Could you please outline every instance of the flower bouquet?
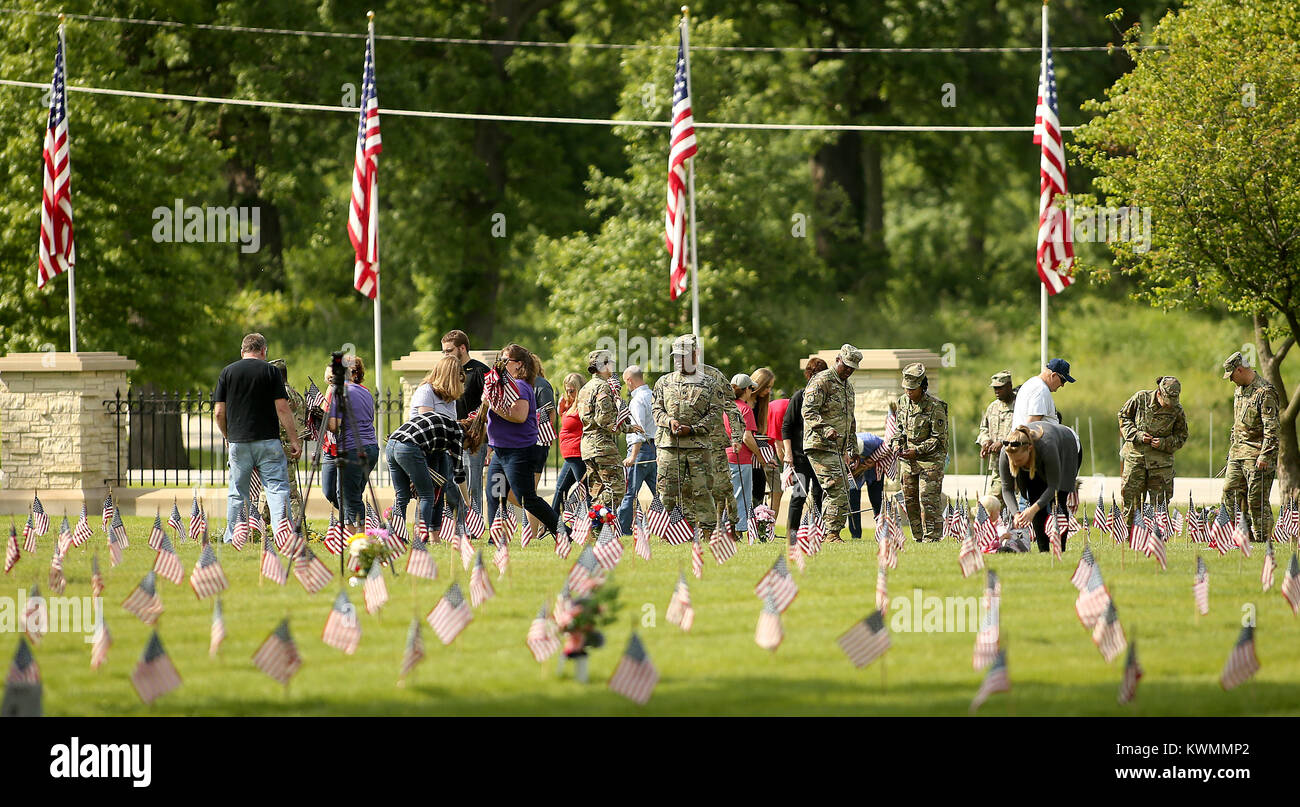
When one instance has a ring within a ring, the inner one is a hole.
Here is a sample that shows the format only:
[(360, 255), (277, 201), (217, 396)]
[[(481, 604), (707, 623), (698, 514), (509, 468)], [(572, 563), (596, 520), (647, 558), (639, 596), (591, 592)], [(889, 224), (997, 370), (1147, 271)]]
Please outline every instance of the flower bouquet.
[(602, 503), (598, 502), (591, 507), (588, 516), (592, 520), (593, 530), (598, 531), (603, 524), (614, 524), (616, 520), (615, 515)]
[(619, 607), (617, 586), (607, 583), (596, 586), (575, 602), (563, 597), (557, 605), (555, 614), (557, 624), (563, 635), (563, 658), (573, 659), (576, 666), (575, 678), (582, 683), (587, 683), (587, 650), (602, 647), (604, 643), (604, 635), (600, 629), (614, 621)]
[(776, 519), (776, 514), (770, 506), (764, 504), (760, 504), (754, 508), (754, 519), (757, 523), (762, 531), (759, 541), (765, 543), (774, 535), (774, 526)]
[(387, 564), (393, 552), (385, 542), (389, 535), (388, 530), (382, 528), (370, 529), (352, 536), (348, 543), (349, 567), (354, 576), (349, 582), (355, 586), (356, 576), (366, 577), (375, 563)]

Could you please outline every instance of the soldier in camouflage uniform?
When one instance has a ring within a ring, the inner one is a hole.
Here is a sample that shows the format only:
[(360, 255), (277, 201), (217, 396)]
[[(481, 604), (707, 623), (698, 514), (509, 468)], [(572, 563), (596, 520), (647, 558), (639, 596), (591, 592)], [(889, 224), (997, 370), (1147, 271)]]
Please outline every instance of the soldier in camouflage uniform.
[(834, 366), (813, 376), (805, 389), (802, 410), (804, 421), (804, 445), (805, 453), (823, 490), (823, 514), (829, 541), (838, 542), (850, 508), (848, 498), (849, 474), (845, 455), (856, 454), (855, 394), (847, 380), (858, 367), (862, 358), (861, 351), (846, 343), (841, 348)]
[(1137, 391), (1118, 412), (1120, 430), (1123, 437), (1121, 491), (1125, 524), (1132, 524), (1134, 507), (1141, 507), (1145, 496), (1149, 494), (1152, 502), (1168, 504), (1172, 499), (1175, 476), (1173, 454), (1185, 444), (1188, 434), (1186, 415), (1179, 402), (1181, 385), (1177, 377), (1168, 376), (1157, 379), (1157, 389)]
[[(306, 423), (307, 411), (304, 397), (288, 384), (286, 361), (281, 358), (268, 362), (279, 370), (284, 381), (285, 390), (294, 423), (300, 440), (305, 442), (309, 437)], [(288, 470), (291, 515), (295, 525), (300, 524), (302, 517), (303, 502), (298, 483), (297, 462), (288, 460), (288, 450), (293, 442), (281, 424), (280, 429), (280, 440), (285, 451)], [(266, 499), (266, 488), (263, 484), (257, 504), (268, 530), (273, 530), (283, 514), (270, 514)]]
[[(942, 486), (948, 447), (948, 422), (947, 403), (928, 392), (928, 381), (924, 365), (918, 362), (904, 367), (902, 382), (905, 392), (897, 401), (898, 432), (893, 439), (892, 446), (899, 452), (902, 487), (908, 516), (915, 540), (940, 541), (942, 536), (942, 513), (944, 508)], [(922, 535), (917, 535), (917, 526), (921, 527)]]
[(976, 441), (980, 448), (980, 458), (987, 457), (991, 479), (988, 494), (1001, 501), (1001, 480), (997, 466), (998, 456), (1003, 442), (1011, 430), (1016, 397), (1016, 392), (1012, 386), (1012, 375), (1008, 369), (992, 375), (989, 387), (994, 391), (995, 399), (988, 405), (982, 419)]
[(587, 357), (591, 379), (580, 389), (575, 402), (582, 426), (581, 455), (586, 467), (586, 479), (593, 504), (601, 502), (612, 514), (624, 496), (625, 479), (622, 458), (615, 435), (619, 433), (642, 433), (642, 429), (630, 420), (619, 426), (615, 426), (618, 413), (618, 400), (609, 384), (614, 368), (613, 358), (609, 351), (601, 349), (590, 352)]
[(1224, 378), (1232, 380), (1237, 386), (1234, 398), (1234, 417), (1223, 491), (1223, 504), (1239, 509), (1245, 507), (1247, 522), (1252, 525), (1252, 541), (1266, 541), (1272, 536), (1272, 507), (1268, 500), (1275, 474), (1279, 447), (1278, 438), (1279, 403), (1276, 389), (1254, 370), (1244, 364), (1242, 354), (1237, 351), (1224, 362)]
[[(715, 436), (711, 430), (721, 428), (721, 402), (712, 379), (703, 369), (696, 340), (691, 334), (674, 339), (672, 350), (674, 371), (660, 377), (654, 386), (652, 398), (652, 413), (656, 426), (657, 492), (665, 508), (670, 512), (679, 505), (689, 521), (705, 538), (716, 527), (718, 510), (712, 493), (715, 470), (712, 457)], [(718, 469), (717, 473), (726, 475), (726, 470)]]

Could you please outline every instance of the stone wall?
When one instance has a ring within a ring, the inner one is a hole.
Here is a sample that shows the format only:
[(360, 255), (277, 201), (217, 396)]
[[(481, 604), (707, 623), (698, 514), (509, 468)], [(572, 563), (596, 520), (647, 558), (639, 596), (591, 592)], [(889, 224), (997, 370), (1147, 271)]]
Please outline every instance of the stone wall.
[[(404, 401), (409, 402), (422, 380), (444, 354), (440, 351), (414, 351), (391, 363), (392, 370), (399, 375)], [(471, 358), (477, 359), (490, 367), (498, 354), (498, 351), (470, 350)], [(390, 428), (395, 428), (395, 424), (390, 424)]]
[(103, 404), (118, 391), (127, 392), (127, 373), (137, 368), (136, 362), (114, 353), (41, 353), (8, 355), (0, 359), (0, 464), (3, 468), (3, 490), (27, 489), (101, 491), (116, 473), (118, 459), (125, 465), (128, 442), (125, 417), (118, 421)]

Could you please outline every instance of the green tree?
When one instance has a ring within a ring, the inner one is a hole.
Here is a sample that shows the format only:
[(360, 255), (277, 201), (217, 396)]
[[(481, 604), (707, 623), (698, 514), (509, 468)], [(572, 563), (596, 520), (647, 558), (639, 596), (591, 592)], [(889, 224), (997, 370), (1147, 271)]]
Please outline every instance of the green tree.
[[(1300, 52), (1300, 6), (1266, 0), (1195, 0), (1180, 13), (1167, 15), (1151, 32), (1150, 42), (1166, 50), (1136, 52), (1137, 32), (1128, 41), (1138, 66), (1109, 89), (1106, 99), (1090, 106), (1101, 114), (1075, 134), (1081, 161), (1098, 172), (1096, 185), (1110, 205), (1133, 205), (1150, 212), (1154, 228), (1149, 250), (1137, 240), (1112, 240), (1115, 269), (1137, 281), (1140, 297), (1163, 309), (1184, 305), (1223, 309), (1252, 318), (1262, 373), (1277, 389), (1282, 403), (1279, 472), (1282, 490), (1292, 494), (1300, 483), (1300, 451), (1295, 430), (1300, 396), (1289, 397), (1280, 368), (1300, 332), (1300, 166)], [(1095, 276), (1109, 278), (1109, 268), (1097, 266)]]

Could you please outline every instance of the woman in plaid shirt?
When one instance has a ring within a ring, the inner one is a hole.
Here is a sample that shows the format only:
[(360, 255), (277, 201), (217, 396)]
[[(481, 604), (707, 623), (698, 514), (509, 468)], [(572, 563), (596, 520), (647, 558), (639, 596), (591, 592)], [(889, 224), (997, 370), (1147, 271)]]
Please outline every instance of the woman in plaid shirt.
[[(431, 411), (414, 416), (391, 433), (387, 444), (389, 469), (395, 489), (393, 514), (405, 520), (412, 485), (420, 499), (420, 519), (432, 533), (441, 528), (442, 508), (437, 486), (429, 469), (449, 461), (453, 479), (443, 481), (442, 490), (455, 493), (457, 485), (465, 481), (462, 453), (463, 433), (456, 420), (441, 413)], [(447, 482), (455, 483), (448, 488)]]

